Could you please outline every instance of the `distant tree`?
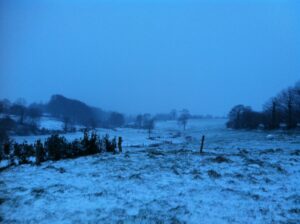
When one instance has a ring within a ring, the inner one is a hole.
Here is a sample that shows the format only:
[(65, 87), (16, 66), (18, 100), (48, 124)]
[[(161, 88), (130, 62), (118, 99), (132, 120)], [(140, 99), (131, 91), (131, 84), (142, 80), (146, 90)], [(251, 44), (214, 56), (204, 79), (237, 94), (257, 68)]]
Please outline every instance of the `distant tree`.
[(296, 127), (297, 127), (296, 111), (297, 109), (296, 100), (296, 93), (295, 89), (291, 88), (289, 88), (287, 89), (282, 91), (278, 96), (279, 105), (280, 105), (283, 116), (283, 119), (286, 124), (287, 129), (292, 129)]
[(176, 120), (177, 118), (177, 110), (173, 109), (172, 111), (171, 109), (170, 116), (171, 120)]
[(2, 128), (1, 127), (0, 132), (0, 155), (2, 150), (1, 149), (3, 146), (3, 144), (9, 140), (9, 136), (7, 130), (6, 130)]
[(274, 99), (273, 97), (270, 101), (265, 104), (263, 113), (264, 115), (264, 121), (263, 121), (265, 128), (270, 129), (276, 129), (280, 127), (281, 116), (280, 112), (279, 103), (278, 99), (275, 97)]
[(38, 108), (34, 107), (30, 107), (26, 110), (26, 114), (29, 119), (29, 123), (36, 128), (38, 127), (38, 125), (39, 121), (42, 116), (42, 111)]
[(238, 105), (234, 107), (233, 107), (228, 116), (229, 117), (229, 121), (227, 122), (227, 126), (228, 128), (239, 129), (253, 129), (258, 128), (262, 121), (262, 114), (258, 112), (253, 111), (250, 106)]
[(27, 103), (25, 99), (26, 98), (21, 97), (19, 98), (15, 101), (15, 104), (20, 105), (22, 105), (26, 107)]
[(11, 103), (8, 99), (4, 99), (0, 101), (0, 113), (8, 113), (9, 111), (10, 106), (11, 108)]
[(13, 120), (8, 116), (7, 116), (4, 118), (0, 119), (0, 155), (2, 150), (3, 152), (3, 147), (4, 143), (8, 142), (9, 140), (9, 135), (10, 131), (14, 130), (16, 126), (17, 126), (15, 121)]
[(155, 120), (152, 118), (146, 118), (148, 119), (144, 120), (144, 123), (143, 128), (148, 130), (148, 136), (150, 139), (151, 135), (151, 134), (155, 126)]
[(27, 116), (32, 119), (37, 120), (35, 119), (40, 119), (42, 116), (42, 112), (39, 108), (33, 107), (29, 107), (26, 112), (27, 112)]
[(63, 128), (64, 132), (67, 132), (72, 130), (73, 128), (72, 122), (70, 118), (66, 116), (64, 116), (62, 122), (63, 120)]
[(238, 105), (234, 107), (233, 107), (229, 113), (229, 116), (228, 114), (229, 121), (227, 122), (227, 126), (228, 128), (239, 129), (242, 127), (242, 119), (241, 121), (242, 114), (244, 111), (250, 109), (248, 108), (247, 108), (243, 105)]
[(16, 126), (17, 125), (15, 121), (14, 120), (9, 117), (11, 116), (7, 116), (5, 117), (0, 119), (0, 129), (7, 130), (5, 131), (9, 131), (13, 130)]
[(155, 120), (162, 121), (172, 120), (171, 115), (168, 113), (159, 113), (154, 116)]
[(109, 120), (109, 125), (113, 127), (120, 127), (124, 125), (125, 121), (124, 115), (120, 113), (116, 112), (112, 112), (110, 115)]
[(140, 113), (139, 115), (137, 115), (135, 122), (135, 126), (138, 128), (142, 128), (143, 122), (143, 117)]
[(19, 104), (15, 104), (10, 108), (10, 112), (11, 114), (19, 117), (19, 122), (20, 124), (24, 124), (25, 117), (26, 113), (26, 107), (23, 105)]
[(298, 82), (297, 82), (294, 88), (295, 100), (295, 113), (296, 119), (298, 126), (300, 123), (300, 81)]
[(89, 125), (90, 128), (92, 129), (96, 129), (97, 127), (97, 120), (96, 122), (95, 118), (90, 118)]
[(188, 121), (191, 116), (188, 110), (187, 109), (183, 109), (180, 114), (178, 118), (178, 123), (183, 126), (183, 130), (187, 129), (186, 128), (186, 124), (187, 126)]

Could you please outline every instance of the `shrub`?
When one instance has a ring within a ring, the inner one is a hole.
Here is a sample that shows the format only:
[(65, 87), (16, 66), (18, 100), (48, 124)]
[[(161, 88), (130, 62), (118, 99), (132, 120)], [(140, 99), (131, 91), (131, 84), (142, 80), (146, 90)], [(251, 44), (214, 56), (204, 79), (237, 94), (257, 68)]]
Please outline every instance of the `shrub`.
[(116, 150), (116, 138), (113, 138), (110, 142), (109, 135), (105, 135), (103, 139), (104, 146), (106, 151), (109, 152), (115, 152)]
[(14, 154), (17, 158), (18, 160), (18, 164), (27, 164), (29, 162), (28, 159), (27, 152), (25, 151), (25, 147), (24, 147), (26, 143), (20, 144), (15, 143), (14, 146)]
[(97, 134), (94, 131), (89, 138), (89, 134), (87, 130), (85, 131), (84, 132), (84, 136), (81, 142), (82, 145), (84, 149), (84, 154), (86, 155), (90, 155), (95, 154), (101, 151), (99, 143)]
[(66, 153), (68, 144), (67, 143), (65, 138), (64, 137), (60, 137), (58, 134), (54, 134), (45, 141), (45, 147), (47, 154), (47, 158), (50, 160), (59, 160), (63, 158), (66, 158)]
[(43, 163), (45, 160), (45, 150), (42, 143), (41, 144), (41, 140), (38, 140), (36, 141), (34, 146), (35, 150), (36, 165), (40, 165), (42, 161)]

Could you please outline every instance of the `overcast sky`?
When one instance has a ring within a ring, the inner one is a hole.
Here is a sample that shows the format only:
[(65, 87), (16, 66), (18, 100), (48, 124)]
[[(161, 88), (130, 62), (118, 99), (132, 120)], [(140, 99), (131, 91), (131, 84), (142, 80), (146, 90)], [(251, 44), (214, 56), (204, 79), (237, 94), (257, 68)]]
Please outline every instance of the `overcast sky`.
[(75, 98), (104, 109), (121, 111), (127, 113), (152, 112), (167, 112), (174, 108), (187, 108), (193, 113), (225, 115), (232, 106), (241, 103), (260, 109), (263, 103), (280, 90), (300, 80), (300, 1), (282, 0), (211, 0), (183, 1), (169, 0), (125, 0), (121, 1), (55, 0), (0, 0), (0, 98), (8, 98), (14, 100), (19, 97), (24, 97), (28, 102), (39, 101), (46, 102), (52, 94), (59, 93), (71, 98)]

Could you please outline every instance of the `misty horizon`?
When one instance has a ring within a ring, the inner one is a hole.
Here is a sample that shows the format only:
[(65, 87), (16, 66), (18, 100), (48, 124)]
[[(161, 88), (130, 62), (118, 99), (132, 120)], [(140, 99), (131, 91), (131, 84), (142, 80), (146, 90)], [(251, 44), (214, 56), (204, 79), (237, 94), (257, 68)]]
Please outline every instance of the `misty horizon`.
[(168, 112), (173, 109), (189, 109), (192, 113), (225, 116), (232, 107), (237, 104), (249, 105), (255, 110), (261, 110), (264, 103), (284, 88), (291, 86), (300, 79), (300, 4), (296, 1), (249, 1), (245, 2), (231, 1), (199, 1), (149, 2), (131, 1), (125, 2), (92, 1), (54, 2), (46, 1), (35, 1), (1, 2), (0, 42), (1, 52), (1, 83), (0, 98), (7, 98), (13, 101), (21, 96), (29, 102), (47, 102), (52, 94), (61, 94), (69, 98), (81, 100), (89, 105), (128, 114)]

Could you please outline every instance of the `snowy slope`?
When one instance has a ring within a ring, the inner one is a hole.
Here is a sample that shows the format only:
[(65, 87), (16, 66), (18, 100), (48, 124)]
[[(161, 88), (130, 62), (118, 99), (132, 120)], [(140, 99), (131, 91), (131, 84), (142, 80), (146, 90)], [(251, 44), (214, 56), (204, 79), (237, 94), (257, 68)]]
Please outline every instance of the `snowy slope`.
[[(158, 139), (159, 145), (154, 147), (147, 144), (143, 147), (126, 146), (123, 154), (113, 155), (105, 154), (55, 162), (46, 162), (40, 167), (25, 165), (12, 168), (1, 172), (0, 191), (1, 204), (0, 213), (4, 223), (185, 223), (300, 223), (300, 165), (300, 147), (298, 135), (285, 135), (280, 132), (276, 132), (271, 140), (266, 137), (271, 133), (263, 132), (239, 132), (227, 130), (223, 128), (224, 121), (193, 121), (184, 135), (171, 144)], [(177, 125), (168, 123), (160, 123), (154, 134), (170, 141), (169, 132), (178, 131)], [(144, 142), (148, 142), (146, 133), (128, 130), (126, 138), (132, 138), (125, 141), (140, 144)], [(198, 155), (199, 137), (202, 133), (206, 134), (207, 142), (204, 155)], [(192, 136), (192, 140), (185, 141), (185, 136)], [(119, 130), (124, 134), (127, 130)]]

